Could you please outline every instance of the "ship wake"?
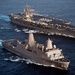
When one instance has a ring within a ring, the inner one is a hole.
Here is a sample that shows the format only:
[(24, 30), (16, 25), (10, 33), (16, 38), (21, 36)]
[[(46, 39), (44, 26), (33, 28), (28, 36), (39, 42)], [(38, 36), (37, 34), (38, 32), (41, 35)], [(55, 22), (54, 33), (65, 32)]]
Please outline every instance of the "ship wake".
[(0, 39), (0, 46), (2, 46), (2, 41), (4, 41)]
[(16, 32), (20, 32), (23, 31), (25, 33), (42, 33), (37, 30), (36, 30), (24, 29), (20, 29), (16, 28), (15, 30)]
[(11, 56), (7, 58), (4, 58), (5, 61), (17, 62), (21, 61), (25, 60), (24, 59), (17, 56)]
[(10, 20), (9, 16), (1, 14), (0, 15), (0, 29), (2, 30), (7, 29), (11, 29), (12, 25), (11, 27), (9, 22), (11, 21)]
[(4, 58), (5, 61), (18, 62), (24, 62), (25, 60), (26, 64), (32, 64), (41, 65), (43, 64), (36, 63), (36, 62), (29, 59), (22, 58), (18, 56), (11, 56), (7, 58)]
[(17, 56), (12, 56), (8, 58), (4, 58), (5, 61), (18, 62), (24, 62), (25, 60), (26, 64), (33, 64), (43, 66), (48, 67), (50, 65), (45, 65), (38, 63), (37, 63), (34, 61), (29, 59), (21, 58)]
[(0, 15), (0, 20), (2, 20), (8, 22), (10, 21), (9, 16), (1, 14)]

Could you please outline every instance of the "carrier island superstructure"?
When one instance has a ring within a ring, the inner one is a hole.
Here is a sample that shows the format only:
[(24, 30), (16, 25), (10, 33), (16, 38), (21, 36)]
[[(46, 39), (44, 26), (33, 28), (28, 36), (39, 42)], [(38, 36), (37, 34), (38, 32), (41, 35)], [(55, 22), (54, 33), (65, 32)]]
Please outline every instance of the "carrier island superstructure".
[(29, 60), (32, 61), (33, 64), (39, 65), (47, 67), (52, 67), (62, 70), (67, 70), (70, 62), (63, 54), (62, 51), (62, 49), (57, 48), (55, 44), (54, 46), (52, 43), (53, 42), (49, 37), (48, 40), (44, 43), (46, 44), (41, 44), (36, 42), (32, 33), (29, 33), (29, 36), (27, 40), (21, 41), (16, 39), (4, 40), (2, 43), (3, 47), (7, 50), (17, 55)]
[(57, 20), (59, 19), (51, 18), (47, 17), (37, 13), (33, 13), (29, 7), (29, 6), (26, 5), (26, 6), (23, 13), (14, 13), (16, 14), (13, 13), (9, 15), (11, 22), (18, 26), (27, 27), (32, 28), (37, 30), (42, 31), (46, 34), (53, 35), (57, 35), (69, 37), (75, 38), (75, 26), (72, 26), (70, 23), (70, 22), (65, 21), (61, 19)]

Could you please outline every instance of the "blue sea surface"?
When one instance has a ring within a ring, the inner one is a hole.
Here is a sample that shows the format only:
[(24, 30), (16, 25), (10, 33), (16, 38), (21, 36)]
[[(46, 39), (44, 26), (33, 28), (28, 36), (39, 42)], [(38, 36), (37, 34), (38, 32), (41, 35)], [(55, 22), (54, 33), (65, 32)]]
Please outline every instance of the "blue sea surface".
[(11, 13), (23, 12), (23, 10), (26, 4), (27, 4), (32, 8), (36, 11), (34, 12), (40, 13), (46, 16), (53, 17), (58, 19), (62, 19), (68, 21), (70, 21), (72, 25), (75, 25), (75, 1), (73, 0), (0, 0), (0, 75), (75, 75), (75, 39), (65, 37), (57, 36), (52, 36), (44, 34), (34, 34), (35, 38), (35, 39), (38, 43), (42, 43), (44, 44), (47, 39), (50, 38), (53, 40), (53, 44), (54, 44), (58, 45), (56, 46), (62, 49), (64, 56), (68, 58), (70, 61), (70, 65), (68, 69), (68, 71), (64, 72), (61, 71), (53, 68), (49, 68), (33, 65), (28, 64), (25, 62), (18, 61), (14, 62), (5, 60), (3, 59), (8, 58), (14, 56), (15, 58), (15, 55), (10, 52), (9, 52), (4, 49), (3, 50), (2, 41), (4, 40), (11, 39), (15, 39), (13, 38), (21, 40), (27, 39), (28, 35), (29, 34), (22, 32), (24, 31), (16, 32), (15, 30), (16, 28), (13, 23), (12, 25), (8, 16)]

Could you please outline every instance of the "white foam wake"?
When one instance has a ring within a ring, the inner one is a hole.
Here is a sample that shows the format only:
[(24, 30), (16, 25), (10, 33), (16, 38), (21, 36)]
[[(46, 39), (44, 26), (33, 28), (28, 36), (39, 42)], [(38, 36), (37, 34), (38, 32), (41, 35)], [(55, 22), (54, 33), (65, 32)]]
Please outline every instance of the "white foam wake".
[(27, 64), (31, 64), (35, 62), (33, 62), (29, 59), (21, 58), (17, 56), (11, 56), (7, 58), (4, 58), (5, 61), (17, 62), (22, 61), (23, 62), (24, 60)]
[(5, 29), (9, 29), (11, 28), (5, 27), (0, 27), (1, 30)]
[(4, 58), (4, 60), (8, 61), (15, 62), (21, 61), (21, 58), (17, 56), (12, 56), (8, 58)]
[(24, 29), (21, 31), (27, 32), (28, 30), (29, 29)]
[(17, 32), (21, 32), (21, 29), (20, 31), (17, 27), (15, 30)]
[(40, 31), (36, 30), (32, 30), (24, 29), (23, 31), (26, 33), (38, 33)]
[(0, 39), (0, 46), (2, 46), (2, 41), (4, 41)]
[[(35, 62), (35, 61), (29, 59), (21, 58), (17, 56), (12, 56), (8, 58), (4, 58), (5, 61), (17, 62), (21, 61), (21, 62), (25, 61), (27, 65), (28, 64), (33, 64), (42, 66), (49, 67), (51, 65), (47, 65)], [(53, 66), (53, 65), (52, 64), (52, 66)]]
[(10, 21), (9, 16), (1, 14), (0, 15), (0, 19), (4, 20), (9, 22)]

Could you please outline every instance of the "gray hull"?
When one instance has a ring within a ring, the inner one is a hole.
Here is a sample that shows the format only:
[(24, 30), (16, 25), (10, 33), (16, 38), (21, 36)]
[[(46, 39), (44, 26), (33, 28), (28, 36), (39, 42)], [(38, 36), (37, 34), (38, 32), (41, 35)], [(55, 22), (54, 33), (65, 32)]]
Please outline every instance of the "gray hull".
[(52, 28), (48, 29), (40, 27), (36, 27), (37, 23), (35, 26), (33, 23), (27, 22), (21, 22), (16, 20), (12, 18), (10, 18), (12, 23), (17, 24), (15, 25), (20, 26), (32, 28), (37, 30), (42, 31), (46, 34), (52, 35), (56, 35), (68, 37), (75, 38), (75, 31), (73, 31), (69, 29), (68, 29), (63, 28), (65, 29), (60, 28), (62, 29), (58, 28), (60, 29), (54, 28), (55, 29)]
[(28, 51), (21, 49), (22, 50), (16, 49), (15, 49), (3, 43), (2, 43), (4, 48), (9, 51), (17, 55), (26, 59), (28, 59), (34, 64), (43, 66), (48, 67), (52, 67), (57, 68), (63, 70), (67, 70), (68, 66), (70, 62), (66, 62), (68, 61), (64, 62), (55, 61), (44, 59), (46, 58), (40, 58), (40, 56), (36, 56), (36, 54), (34, 54)]

